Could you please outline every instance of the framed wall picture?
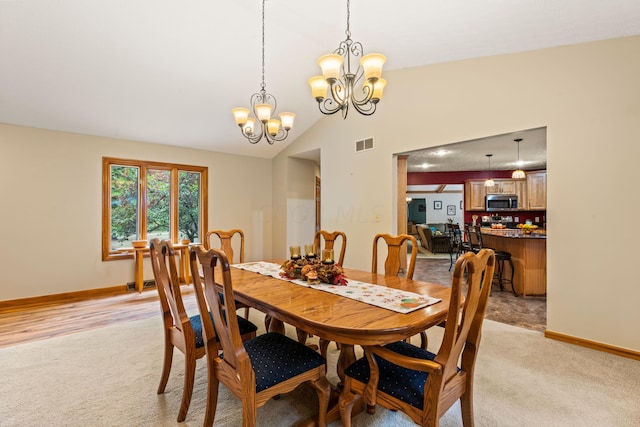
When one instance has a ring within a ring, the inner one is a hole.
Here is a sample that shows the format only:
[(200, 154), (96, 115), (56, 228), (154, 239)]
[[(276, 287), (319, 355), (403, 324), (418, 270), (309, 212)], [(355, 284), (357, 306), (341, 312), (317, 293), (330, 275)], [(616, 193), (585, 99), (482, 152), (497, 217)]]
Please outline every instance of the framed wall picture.
[(442, 208), (442, 201), (434, 201), (434, 210), (441, 210)]
[(448, 205), (447, 208), (447, 215), (452, 216), (456, 214), (456, 206), (454, 205)]

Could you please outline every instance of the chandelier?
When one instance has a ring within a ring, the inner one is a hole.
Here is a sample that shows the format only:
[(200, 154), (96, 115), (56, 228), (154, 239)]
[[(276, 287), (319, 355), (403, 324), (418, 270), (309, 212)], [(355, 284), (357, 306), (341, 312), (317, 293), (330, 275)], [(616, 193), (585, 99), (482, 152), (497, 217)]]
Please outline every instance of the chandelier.
[[(341, 111), (343, 119), (346, 119), (350, 103), (361, 114), (368, 116), (375, 112), (377, 103), (381, 100), (386, 81), (382, 77), (382, 66), (387, 61), (384, 55), (375, 53), (362, 56), (364, 52), (361, 43), (351, 40), (350, 25), (350, 1), (347, 0), (347, 15), (346, 40), (342, 41), (334, 53), (321, 56), (317, 61), (322, 71), (322, 76), (316, 76), (309, 79), (313, 97), (318, 103), (319, 108), (322, 113), (328, 115)], [(329, 98), (326, 96), (330, 88)], [(357, 64), (357, 69), (351, 61)], [(356, 71), (351, 71), (353, 65)], [(360, 57), (359, 63), (355, 61)]]
[[(513, 171), (512, 175), (512, 179), (523, 179), (527, 176), (526, 175), (523, 169), (518, 169)], [(518, 143), (517, 144), (517, 167), (521, 167), (519, 156), (519, 144), (522, 140), (522, 138), (518, 138), (513, 140)]]
[(492, 154), (486, 154), (487, 159), (488, 157), (489, 167), (489, 178), (484, 182), (484, 186), (487, 187), (494, 187), (495, 183), (493, 179), (491, 177), (491, 164), (490, 159), (491, 161)]
[(286, 139), (289, 131), (293, 126), (293, 122), (295, 117), (295, 113), (285, 112), (279, 114), (280, 120), (271, 117), (277, 108), (277, 102), (275, 98), (272, 94), (266, 92), (265, 71), (265, 0), (263, 0), (262, 5), (262, 79), (261, 88), (259, 92), (253, 94), (250, 99), (251, 109), (259, 124), (259, 130), (256, 126), (256, 119), (250, 116), (250, 110), (246, 108), (236, 108), (232, 109), (236, 124), (240, 126), (242, 134), (250, 143), (255, 144), (259, 142), (264, 137), (269, 144)]

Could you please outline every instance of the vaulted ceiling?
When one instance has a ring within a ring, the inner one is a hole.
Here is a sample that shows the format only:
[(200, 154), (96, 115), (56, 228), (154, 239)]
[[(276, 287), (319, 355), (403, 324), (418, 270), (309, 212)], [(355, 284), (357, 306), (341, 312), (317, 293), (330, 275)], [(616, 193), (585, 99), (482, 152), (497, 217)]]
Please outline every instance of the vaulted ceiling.
[[(210, 1), (130, 0), (2, 0), (0, 4), (0, 122), (4, 123), (271, 158), (322, 117), (306, 83), (308, 78), (319, 73), (316, 61), (320, 55), (332, 52), (345, 37), (346, 0), (270, 0), (266, 2), (266, 89), (277, 97), (279, 110), (297, 113), (295, 126), (288, 140), (272, 146), (262, 143), (252, 146), (242, 138), (229, 110), (236, 106), (248, 106), (250, 96), (261, 88), (261, 0)], [(354, 0), (351, 5), (351, 38), (362, 43), (366, 52), (382, 52), (388, 57), (387, 70), (640, 34), (640, 2), (636, 0), (589, 0), (533, 1), (487, 0), (480, 2), (421, 0)]]

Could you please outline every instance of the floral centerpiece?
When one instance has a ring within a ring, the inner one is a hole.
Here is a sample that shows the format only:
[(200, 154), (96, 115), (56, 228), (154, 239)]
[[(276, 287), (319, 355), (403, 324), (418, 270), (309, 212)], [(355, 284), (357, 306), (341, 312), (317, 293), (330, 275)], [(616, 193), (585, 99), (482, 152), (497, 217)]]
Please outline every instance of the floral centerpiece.
[(518, 228), (522, 229), (523, 233), (526, 234), (531, 234), (532, 231), (538, 228), (538, 226), (530, 224), (518, 224)]
[(311, 284), (324, 283), (343, 286), (347, 285), (347, 280), (340, 265), (333, 263), (326, 263), (314, 258), (301, 257), (297, 259), (289, 259), (282, 264), (281, 276), (288, 279), (295, 279), (307, 281)]

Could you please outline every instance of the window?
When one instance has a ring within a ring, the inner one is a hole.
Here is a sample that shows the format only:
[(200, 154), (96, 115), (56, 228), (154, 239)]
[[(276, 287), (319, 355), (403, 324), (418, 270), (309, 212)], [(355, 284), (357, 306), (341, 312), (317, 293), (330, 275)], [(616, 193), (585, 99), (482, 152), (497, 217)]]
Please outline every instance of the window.
[(169, 239), (175, 243), (187, 238), (193, 242), (203, 242), (203, 230), (207, 230), (207, 168), (203, 167), (109, 158), (103, 158), (103, 219), (102, 246), (103, 260), (131, 258), (132, 254), (119, 252), (120, 248), (131, 247), (134, 240)]

